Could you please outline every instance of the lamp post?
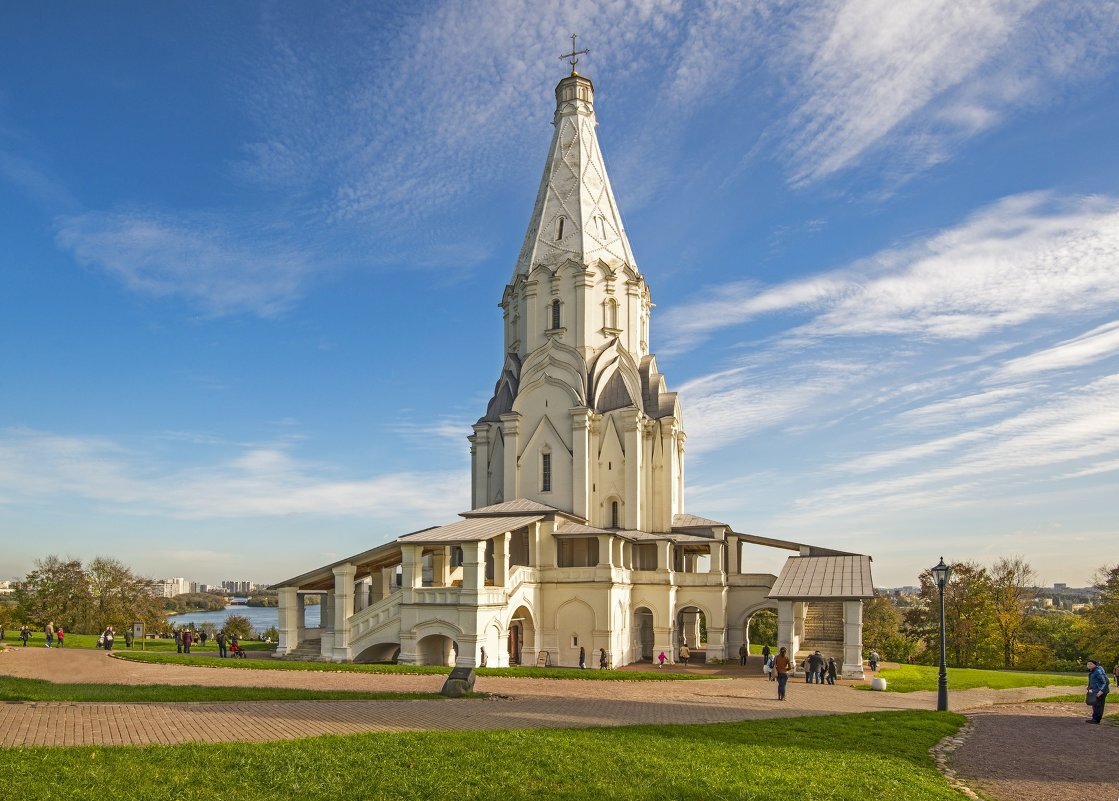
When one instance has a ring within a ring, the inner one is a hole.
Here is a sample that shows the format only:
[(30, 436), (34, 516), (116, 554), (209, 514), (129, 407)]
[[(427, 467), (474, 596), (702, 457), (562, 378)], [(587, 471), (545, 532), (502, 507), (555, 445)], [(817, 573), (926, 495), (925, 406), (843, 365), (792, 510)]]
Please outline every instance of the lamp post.
[(930, 570), (938, 588), (940, 605), (940, 655), (938, 689), (937, 711), (948, 711), (948, 698), (946, 660), (946, 631), (944, 597), (944, 592), (950, 577), (951, 570), (941, 557), (939, 563)]

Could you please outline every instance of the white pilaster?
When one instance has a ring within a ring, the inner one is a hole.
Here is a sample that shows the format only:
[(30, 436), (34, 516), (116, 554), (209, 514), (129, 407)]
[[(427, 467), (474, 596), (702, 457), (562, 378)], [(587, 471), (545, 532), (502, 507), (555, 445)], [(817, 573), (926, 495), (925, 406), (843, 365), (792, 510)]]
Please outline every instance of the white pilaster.
[(298, 616), (299, 597), (296, 587), (283, 587), (278, 590), (278, 606), (279, 622), (278, 629), (279, 635), (276, 655), (281, 656), (293, 651), (299, 644), (299, 625)]

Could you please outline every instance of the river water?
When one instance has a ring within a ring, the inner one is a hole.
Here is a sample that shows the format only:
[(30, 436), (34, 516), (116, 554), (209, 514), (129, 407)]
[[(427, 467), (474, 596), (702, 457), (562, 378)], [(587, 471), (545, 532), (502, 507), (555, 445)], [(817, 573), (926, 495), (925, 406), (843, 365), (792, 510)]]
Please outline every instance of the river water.
[[(204, 623), (211, 623), (220, 629), (229, 615), (239, 615), (247, 617), (257, 632), (262, 632), (270, 627), (278, 626), (278, 607), (251, 607), (243, 605), (231, 605), (220, 611), (192, 611), (168, 617), (168, 621), (176, 626), (184, 626), (194, 623), (196, 628)], [(305, 626), (310, 627), (318, 626), (320, 619), (320, 605), (307, 605), (305, 615)]]

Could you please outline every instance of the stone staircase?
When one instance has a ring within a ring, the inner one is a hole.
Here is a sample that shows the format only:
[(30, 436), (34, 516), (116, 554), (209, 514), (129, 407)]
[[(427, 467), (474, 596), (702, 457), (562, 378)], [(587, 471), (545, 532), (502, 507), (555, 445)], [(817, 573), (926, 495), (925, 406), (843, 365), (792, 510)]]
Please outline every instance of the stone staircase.
[(839, 601), (809, 602), (805, 620), (804, 635), (796, 656), (798, 663), (808, 655), (817, 650), (826, 658), (830, 656), (835, 658), (837, 662), (842, 663), (844, 633), (843, 628), (843, 603)]
[(300, 642), (296, 648), (280, 658), (287, 660), (298, 661), (324, 661), (321, 655), (321, 637)]

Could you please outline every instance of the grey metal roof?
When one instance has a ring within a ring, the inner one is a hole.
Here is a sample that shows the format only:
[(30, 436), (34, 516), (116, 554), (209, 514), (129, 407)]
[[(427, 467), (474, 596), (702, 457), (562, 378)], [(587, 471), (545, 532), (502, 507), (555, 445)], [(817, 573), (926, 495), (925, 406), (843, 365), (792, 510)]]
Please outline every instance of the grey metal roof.
[(673, 514), (672, 524), (673, 528), (689, 528), (719, 526), (730, 528), (728, 524), (694, 515), (686, 514)]
[(863, 555), (821, 556), (791, 557), (787, 559), (784, 567), (768, 595), (769, 599), (806, 600), (870, 598), (874, 593), (870, 566), (871, 557)]
[(407, 535), (399, 538), (398, 542), (404, 544), (428, 544), (481, 541), (508, 531), (514, 531), (544, 518), (544, 515), (469, 518), (449, 525)]
[(460, 513), (464, 517), (497, 516), (503, 516), (525, 514), (543, 514), (561, 511), (553, 507), (528, 499), (517, 499)]

